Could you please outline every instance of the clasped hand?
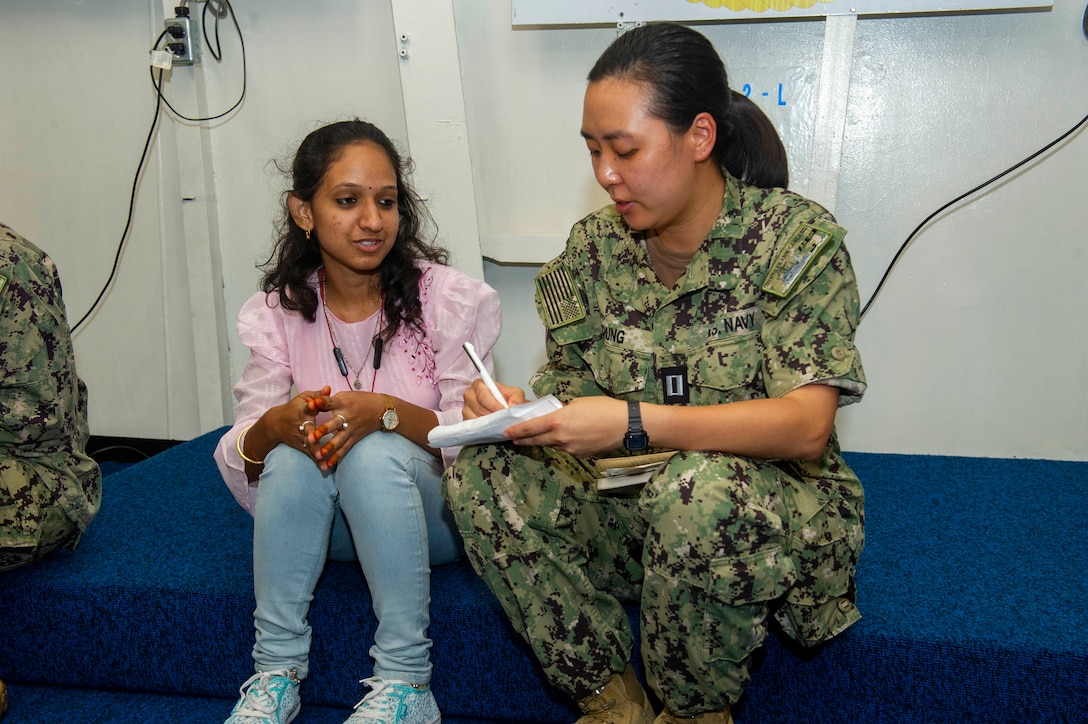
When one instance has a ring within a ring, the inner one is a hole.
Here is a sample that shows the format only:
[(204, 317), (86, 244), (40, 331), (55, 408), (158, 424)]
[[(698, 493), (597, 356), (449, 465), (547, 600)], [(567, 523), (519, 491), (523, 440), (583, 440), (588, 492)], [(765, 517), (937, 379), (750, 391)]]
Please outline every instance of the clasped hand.
[[(560, 409), (542, 416), (520, 422), (506, 429), (503, 434), (516, 444), (547, 446), (580, 457), (590, 457), (614, 450), (622, 446), (623, 436), (627, 428), (626, 402), (612, 398), (591, 396), (576, 398)], [(471, 419), (504, 409), (502, 403), (493, 396), (482, 380), (475, 380), (465, 393), (463, 414), (465, 419)], [(524, 391), (519, 388), (495, 383), (510, 406), (527, 402)]]
[[(342, 392), (332, 395), (330, 386), (326, 386), (322, 390), (302, 392), (286, 404), (282, 417), (285, 423), (282, 427), (281, 439), (304, 452), (312, 458), (322, 471), (331, 471), (356, 442), (377, 430), (380, 416), (385, 407), (382, 395), (370, 392)], [(318, 425), (316, 418), (322, 412), (331, 413), (331, 417)]]

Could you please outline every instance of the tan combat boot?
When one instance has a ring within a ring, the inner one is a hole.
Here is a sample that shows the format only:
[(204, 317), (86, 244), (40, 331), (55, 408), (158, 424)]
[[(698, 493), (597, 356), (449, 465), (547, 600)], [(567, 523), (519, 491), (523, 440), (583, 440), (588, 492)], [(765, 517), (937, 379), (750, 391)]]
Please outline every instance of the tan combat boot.
[(690, 717), (683, 717), (672, 714), (665, 710), (656, 718), (654, 724), (681, 724), (685, 723), (706, 724), (733, 724), (730, 707), (726, 707), (716, 712), (708, 712)]
[(628, 665), (622, 675), (616, 674), (602, 687), (591, 695), (581, 700), (578, 705), (584, 716), (577, 720), (576, 724), (652, 724), (653, 711), (631, 665)]
[(0, 680), (0, 717), (2, 719), (8, 708), (8, 699), (7, 690), (2, 680)]

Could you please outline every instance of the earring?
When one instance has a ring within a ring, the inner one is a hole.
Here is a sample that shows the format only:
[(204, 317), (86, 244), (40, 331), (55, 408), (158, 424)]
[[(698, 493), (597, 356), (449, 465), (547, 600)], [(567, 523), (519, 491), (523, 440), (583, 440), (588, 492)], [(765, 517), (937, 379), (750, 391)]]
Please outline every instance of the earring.
[(311, 231), (309, 230), (305, 230), (305, 236), (306, 240), (310, 240), (311, 238)]

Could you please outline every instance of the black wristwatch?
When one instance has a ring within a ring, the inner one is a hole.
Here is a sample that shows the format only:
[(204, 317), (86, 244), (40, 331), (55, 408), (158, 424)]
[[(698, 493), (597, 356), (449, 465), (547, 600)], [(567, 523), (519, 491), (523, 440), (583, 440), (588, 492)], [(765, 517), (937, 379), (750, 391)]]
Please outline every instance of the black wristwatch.
[(623, 439), (623, 444), (625, 449), (631, 452), (640, 452), (646, 450), (649, 446), (649, 441), (648, 434), (643, 430), (640, 412), (640, 405), (638, 401), (628, 400), (628, 429)]

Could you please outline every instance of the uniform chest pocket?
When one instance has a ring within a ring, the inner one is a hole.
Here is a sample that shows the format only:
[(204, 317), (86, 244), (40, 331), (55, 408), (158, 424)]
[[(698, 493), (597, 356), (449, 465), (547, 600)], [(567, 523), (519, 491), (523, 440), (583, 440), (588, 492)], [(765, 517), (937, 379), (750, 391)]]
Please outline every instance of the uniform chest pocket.
[(615, 396), (646, 389), (648, 376), (652, 373), (652, 356), (648, 353), (642, 353), (626, 347), (605, 343), (601, 349), (601, 353), (594, 368), (594, 376), (601, 387)]
[(762, 364), (762, 357), (758, 334), (747, 334), (740, 336), (732, 336), (711, 342), (694, 357), (692, 381), (694, 386), (719, 390), (733, 390), (739, 388), (753, 386)]

